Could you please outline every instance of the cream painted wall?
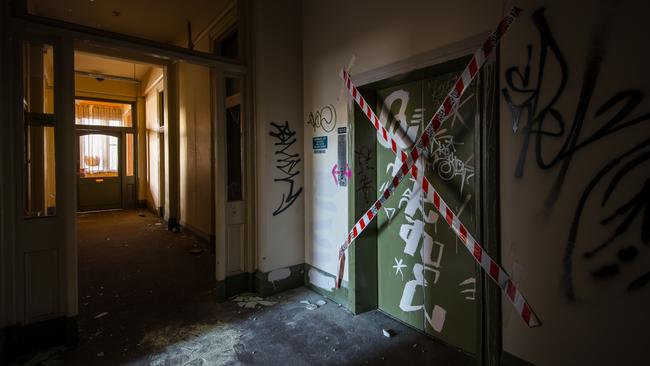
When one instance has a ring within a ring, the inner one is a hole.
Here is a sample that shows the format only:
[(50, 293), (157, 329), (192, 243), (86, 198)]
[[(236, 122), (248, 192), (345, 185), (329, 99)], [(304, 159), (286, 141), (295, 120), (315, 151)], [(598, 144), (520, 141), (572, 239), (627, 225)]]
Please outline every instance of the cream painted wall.
[(300, 63), (301, 54), (300, 33), (300, 20), (301, 3), (296, 0), (284, 0), (271, 2), (260, 1), (252, 3), (253, 23), (254, 82), (256, 143), (257, 155), (257, 219), (258, 269), (264, 272), (304, 262), (304, 191), (300, 193), (297, 199), (284, 211), (274, 216), (273, 212), (281, 205), (283, 194), (289, 195), (289, 182), (274, 181), (287, 176), (277, 168), (277, 160), (282, 155), (274, 153), (280, 148), (274, 144), (279, 141), (268, 134), (278, 132), (270, 123), (283, 124), (288, 120), (289, 127), (295, 134), (296, 142), (285, 150), (292, 154), (299, 153), (302, 160), (292, 169), (292, 173), (301, 172), (294, 177), (293, 195), (304, 186), (303, 179), (305, 173), (303, 164), (304, 158), (302, 149), (303, 133)]
[[(650, 363), (645, 349), (649, 295), (647, 286), (630, 293), (625, 289), (632, 280), (647, 272), (649, 265), (648, 246), (640, 243), (641, 215), (637, 216), (628, 230), (610, 247), (589, 260), (583, 258), (584, 251), (603, 242), (624, 218), (604, 226), (599, 223), (640, 191), (648, 177), (647, 163), (624, 177), (605, 207), (598, 206), (614, 172), (598, 185), (589, 199), (581, 220), (572, 260), (572, 270), (576, 299), (570, 302), (564, 293), (563, 272), (565, 250), (572, 219), (580, 196), (589, 182), (607, 162), (648, 137), (648, 123), (618, 132), (588, 146), (574, 155), (556, 204), (548, 205), (547, 198), (560, 169), (560, 164), (549, 169), (541, 169), (534, 161), (534, 140), (529, 148), (523, 178), (514, 178), (514, 172), (524, 139), (521, 130), (513, 135), (510, 111), (501, 96), (500, 140), (502, 224), (502, 263), (519, 284), (545, 325), (529, 330), (514, 313), (509, 302), (503, 298), (503, 349), (508, 352), (539, 365), (612, 364), (638, 365)], [(304, 89), (303, 122), (309, 114), (331, 103), (337, 110), (337, 127), (347, 124), (348, 99), (338, 78), (338, 72), (355, 56), (352, 76), (491, 30), (497, 23), (503, 8), (503, 1), (422, 2), (381, 0), (370, 3), (336, 1), (303, 3), (303, 85)], [(566, 129), (562, 138), (543, 142), (544, 157), (548, 161), (560, 150), (573, 122), (586, 63), (601, 24), (608, 25), (602, 45), (604, 59), (579, 140), (583, 141), (621, 109), (620, 103), (599, 117), (594, 115), (607, 99), (626, 89), (636, 89), (647, 94), (650, 76), (645, 70), (649, 55), (644, 40), (647, 5), (625, 0), (609, 6), (606, 2), (517, 1), (526, 11), (503, 40), (501, 52), (501, 87), (505, 85), (504, 73), (509, 66), (526, 66), (526, 44), (533, 44), (531, 83), (537, 76), (540, 39), (531, 18), (533, 12), (544, 4), (548, 21), (568, 64), (569, 79), (556, 107), (565, 119)], [(304, 151), (305, 161), (305, 261), (335, 275), (337, 249), (347, 230), (347, 198), (344, 191), (335, 187), (330, 173), (336, 154), (312, 155), (312, 136), (325, 134), (305, 125)], [(539, 107), (548, 103), (559, 83), (557, 61), (549, 61)], [(591, 273), (608, 264), (617, 264), (621, 274), (597, 281)], [(617, 259), (617, 251), (632, 244), (640, 252), (635, 260), (625, 263)], [(650, 102), (644, 97), (625, 121), (650, 111)], [(546, 129), (557, 130), (555, 125), (548, 121)], [(329, 133), (330, 147), (334, 133)]]
[[(459, 2), (437, 1), (400, 1), (381, 0), (372, 2), (322, 1), (304, 1), (303, 6), (303, 57), (304, 97), (302, 121), (305, 131), (304, 145), (305, 167), (305, 262), (333, 275), (338, 271), (338, 248), (348, 233), (348, 204), (347, 187), (338, 187), (335, 183), (331, 171), (337, 161), (337, 130), (327, 133), (306, 124), (309, 113), (318, 111), (324, 106), (333, 105), (336, 110), (337, 120), (336, 127), (346, 127), (348, 123), (348, 99), (339, 77), (339, 71), (355, 59), (351, 71), (353, 75), (387, 65), (470, 37), (485, 32), (495, 25), (500, 17), (502, 6), (499, 1), (469, 1)], [(329, 147), (326, 154), (313, 154), (312, 136), (328, 136)]]
[(212, 151), (212, 131), (210, 73), (209, 68), (185, 63), (179, 63), (179, 74), (178, 81), (180, 140), (180, 220), (182, 225), (186, 226), (200, 234), (207, 237), (212, 234), (212, 209), (214, 200), (212, 198), (212, 175), (211, 171)]
[(75, 96), (82, 97), (108, 99), (124, 101), (136, 101), (136, 99), (139, 94), (139, 85), (135, 83), (131, 83), (114, 80), (105, 80), (100, 82), (93, 78), (86, 77), (75, 75)]
[(159, 189), (161, 181), (160, 180), (159, 170), (163, 160), (159, 153), (160, 147), (158, 109), (158, 100), (157, 93), (162, 87), (162, 81), (159, 81), (158, 84), (152, 86), (149, 92), (145, 97), (145, 108), (146, 122), (145, 126), (147, 159), (146, 166), (146, 198), (147, 204), (150, 208), (155, 209), (163, 206), (160, 195)]

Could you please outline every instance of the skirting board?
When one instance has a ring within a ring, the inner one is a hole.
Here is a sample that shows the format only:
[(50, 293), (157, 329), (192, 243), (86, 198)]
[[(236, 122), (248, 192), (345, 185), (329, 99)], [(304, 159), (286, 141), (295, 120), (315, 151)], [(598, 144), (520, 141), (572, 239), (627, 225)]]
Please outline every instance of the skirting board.
[(221, 302), (225, 301), (230, 297), (243, 292), (256, 292), (265, 297), (281, 292), (296, 288), (304, 285), (304, 264), (299, 264), (266, 272), (246, 273), (241, 273), (226, 277), (226, 279), (221, 281), (217, 281), (215, 289), (216, 291), (216, 301)]
[(264, 297), (268, 296), (302, 286), (304, 283), (304, 263), (299, 264), (266, 272), (259, 272), (255, 273), (255, 290)]

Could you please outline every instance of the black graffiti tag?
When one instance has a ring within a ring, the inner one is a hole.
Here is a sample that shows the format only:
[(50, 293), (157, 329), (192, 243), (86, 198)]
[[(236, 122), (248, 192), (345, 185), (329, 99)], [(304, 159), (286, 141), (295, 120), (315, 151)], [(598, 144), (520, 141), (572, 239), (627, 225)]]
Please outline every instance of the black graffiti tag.
[(275, 128), (275, 132), (268, 133), (277, 140), (274, 144), (276, 147), (275, 153), (276, 159), (276, 168), (281, 172), (282, 178), (275, 178), (274, 181), (279, 182), (284, 182), (288, 184), (288, 192), (282, 194), (282, 198), (280, 204), (277, 209), (273, 212), (273, 216), (279, 215), (292, 205), (299, 196), (302, 191), (302, 187), (298, 188), (294, 193), (294, 178), (301, 173), (296, 168), (301, 160), (299, 153), (291, 153), (287, 150), (296, 142), (295, 131), (291, 130), (287, 120), (284, 125), (271, 122), (271, 126)]
[[(540, 169), (549, 170), (558, 167), (557, 174), (547, 200), (547, 208), (557, 201), (575, 154), (589, 147), (608, 136), (642, 123), (650, 123), (650, 113), (632, 116), (645, 97), (640, 90), (630, 89), (621, 91), (609, 98), (591, 114), (590, 105), (600, 74), (604, 58), (603, 41), (605, 35), (596, 33), (586, 60), (579, 97), (577, 101), (573, 120), (569, 122), (556, 106), (562, 97), (570, 76), (567, 62), (552, 32), (541, 8), (533, 13), (532, 17), (540, 37), (540, 46), (536, 79), (531, 74), (532, 44), (527, 46), (527, 62), (523, 69), (516, 66), (508, 68), (505, 73), (507, 87), (502, 89), (502, 93), (508, 104), (512, 115), (512, 126), (514, 133), (523, 133), (523, 141), (515, 170), (515, 178), (522, 178), (528, 154), (532, 144), (535, 162)], [(563, 282), (565, 295), (572, 301), (576, 296), (572, 277), (573, 259), (584, 207), (598, 185), (612, 176), (599, 206), (606, 212), (605, 204), (623, 200), (626, 202), (604, 215), (600, 225), (612, 225), (617, 217), (624, 216), (622, 222), (615, 227), (612, 235), (603, 242), (584, 252), (582, 257), (589, 259), (600, 253), (602, 249), (614, 244), (616, 238), (625, 232), (636, 218), (642, 216), (641, 241), (647, 245), (650, 240), (650, 178), (641, 184), (640, 192), (631, 198), (611, 199), (615, 191), (621, 196), (626, 193), (616, 189), (620, 182), (631, 173), (650, 161), (650, 143), (646, 140), (624, 151), (608, 162), (587, 184), (574, 212), (563, 260)], [(606, 278), (619, 274), (618, 264), (612, 263), (595, 270), (592, 274), (595, 278)], [(620, 262), (635, 259), (638, 251), (634, 245), (621, 249), (617, 255)], [(627, 285), (628, 290), (634, 290), (648, 283), (649, 272), (640, 274)], [(559, 79), (545, 79), (546, 66), (553, 62), (559, 65)], [(598, 127), (589, 135), (583, 134), (583, 125), (587, 122)], [(545, 98), (541, 99), (542, 85), (557, 85), (556, 89), (544, 90)], [(601, 30), (608, 30), (604, 25)], [(542, 105), (541, 100), (548, 100)], [(522, 100), (518, 104), (515, 99)]]
[(333, 131), (335, 127), (336, 123), (336, 110), (334, 106), (330, 104), (323, 107), (319, 110), (315, 112), (310, 112), (306, 124), (311, 125), (315, 131), (320, 128), (327, 133)]
[(370, 148), (366, 146), (362, 146), (355, 151), (356, 163), (356, 167), (358, 176), (357, 191), (362, 192), (365, 200), (364, 202), (370, 202), (371, 196), (375, 191), (373, 178), (376, 173), (374, 172), (375, 168), (373, 164), (372, 152)]

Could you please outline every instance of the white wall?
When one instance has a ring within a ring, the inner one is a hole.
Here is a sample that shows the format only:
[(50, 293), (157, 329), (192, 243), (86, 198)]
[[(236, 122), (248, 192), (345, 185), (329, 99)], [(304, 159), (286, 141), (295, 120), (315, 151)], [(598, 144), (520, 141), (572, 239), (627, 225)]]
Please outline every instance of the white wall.
[(181, 224), (206, 237), (212, 234), (212, 208), (213, 204), (212, 193), (212, 173), (211, 169), (212, 153), (212, 135), (211, 94), (210, 71), (208, 67), (194, 65), (186, 63), (179, 63), (179, 81), (178, 86), (179, 96), (180, 174), (180, 220)]
[(272, 2), (262, 1), (252, 3), (253, 48), (255, 63), (254, 67), (255, 119), (257, 159), (257, 215), (258, 269), (263, 272), (304, 262), (304, 190), (286, 210), (274, 216), (273, 212), (280, 206), (283, 194), (289, 194), (289, 183), (274, 180), (287, 176), (277, 168), (277, 159), (283, 156), (275, 153), (279, 147), (274, 145), (278, 140), (268, 134), (277, 131), (270, 123), (283, 124), (287, 120), (291, 131), (295, 132), (296, 142), (285, 150), (292, 154), (299, 153), (302, 161), (290, 169), (291, 173), (301, 172), (293, 178), (294, 182), (293, 193), (304, 186), (304, 157), (302, 149), (303, 131), (300, 66), (301, 49), (300, 40), (300, 2), (296, 0), (284, 0)]
[(163, 83), (161, 79), (157, 84), (152, 85), (145, 97), (146, 135), (147, 158), (146, 167), (146, 179), (147, 193), (146, 198), (148, 206), (154, 209), (163, 206), (160, 195), (160, 188), (161, 178), (159, 173), (160, 165), (164, 163), (163, 158), (160, 154), (160, 145), (161, 143), (159, 133), (158, 98), (158, 93)]

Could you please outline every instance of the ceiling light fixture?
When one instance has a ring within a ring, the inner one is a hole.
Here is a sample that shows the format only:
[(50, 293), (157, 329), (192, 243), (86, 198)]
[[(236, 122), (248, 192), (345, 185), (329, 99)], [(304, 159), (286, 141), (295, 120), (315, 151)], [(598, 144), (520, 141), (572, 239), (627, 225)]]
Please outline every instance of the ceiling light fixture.
[(134, 78), (125, 77), (119, 76), (108, 75), (95, 72), (79, 71), (75, 71), (75, 75), (82, 77), (89, 77), (101, 82), (102, 81), (108, 80), (124, 82), (138, 84), (140, 84), (140, 81)]

